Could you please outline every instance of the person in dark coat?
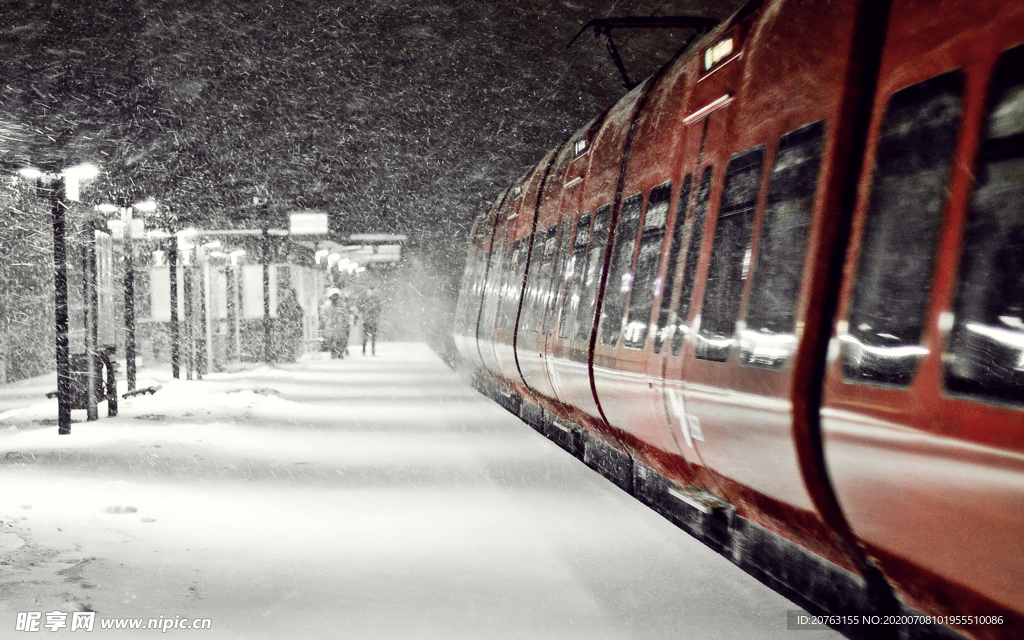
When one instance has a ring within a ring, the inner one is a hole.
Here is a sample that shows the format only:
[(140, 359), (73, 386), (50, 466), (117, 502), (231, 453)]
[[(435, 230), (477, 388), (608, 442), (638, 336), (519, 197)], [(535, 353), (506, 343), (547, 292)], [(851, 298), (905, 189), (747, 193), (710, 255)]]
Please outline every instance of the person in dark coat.
[(346, 355), (350, 330), (349, 307), (339, 291), (333, 290), (321, 310), (321, 324), (325, 346), (330, 353), (332, 358), (342, 358)]
[(375, 355), (376, 338), (378, 327), (378, 323), (381, 312), (381, 302), (379, 297), (373, 288), (369, 288), (359, 301), (359, 314), (362, 320), (363, 326), (363, 337), (362, 352), (365, 357), (366, 353), (366, 345), (369, 340), (371, 347), (371, 354)]
[(277, 320), (275, 324), (275, 358), (282, 362), (295, 362), (301, 353), (303, 312), (294, 290), (288, 286), (281, 290), (277, 308)]

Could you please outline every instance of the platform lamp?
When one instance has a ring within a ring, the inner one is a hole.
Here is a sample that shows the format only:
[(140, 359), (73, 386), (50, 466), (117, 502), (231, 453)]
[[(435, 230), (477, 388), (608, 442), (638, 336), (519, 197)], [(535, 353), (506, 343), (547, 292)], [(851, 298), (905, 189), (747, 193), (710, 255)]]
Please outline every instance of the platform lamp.
[(57, 376), (58, 430), (59, 435), (69, 435), (71, 422), (71, 391), (68, 307), (68, 279), (66, 258), (65, 215), (69, 200), (78, 200), (80, 183), (96, 177), (100, 170), (94, 165), (85, 163), (68, 167), (59, 171), (46, 171), (30, 166), (21, 167), (17, 172), (22, 178), (35, 182), (38, 193), (46, 193), (51, 206), (53, 237), (53, 250), (55, 321), (55, 344)]
[(132, 392), (136, 387), (136, 330), (134, 300), (134, 262), (133, 239), (133, 214), (134, 210), (148, 213), (156, 210), (157, 205), (154, 200), (148, 199), (128, 205), (128, 200), (123, 199), (119, 205), (115, 205), (107, 203), (97, 206), (97, 210), (112, 213), (116, 211), (120, 213), (121, 220), (124, 261), (124, 274), (123, 278), (124, 300), (125, 348), (127, 390)]

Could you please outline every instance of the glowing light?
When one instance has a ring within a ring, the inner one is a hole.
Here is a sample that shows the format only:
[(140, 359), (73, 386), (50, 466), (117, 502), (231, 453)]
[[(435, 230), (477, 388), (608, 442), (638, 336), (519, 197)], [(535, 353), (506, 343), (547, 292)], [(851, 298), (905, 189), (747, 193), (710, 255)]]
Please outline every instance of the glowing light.
[(96, 211), (104, 213), (113, 213), (118, 211), (118, 207), (116, 205), (109, 203), (103, 203), (95, 207)]
[(709, 70), (733, 53), (734, 47), (733, 38), (729, 36), (720, 40), (714, 44), (705, 51), (705, 57), (704, 61), (705, 71)]
[(134, 208), (139, 211), (144, 212), (151, 212), (156, 210), (157, 206), (157, 202), (151, 199), (146, 200), (141, 202), (135, 203)]
[(85, 163), (84, 164), (76, 165), (66, 168), (63, 173), (64, 176), (69, 179), (82, 180), (87, 180), (95, 178), (99, 174), (99, 169), (94, 164)]
[(875, 356), (882, 358), (888, 358), (892, 359), (916, 356), (925, 356), (931, 352), (925, 347), (913, 345), (889, 346), (879, 346), (866, 344), (849, 334), (840, 337), (841, 341), (847, 343)]
[(42, 175), (42, 171), (37, 168), (33, 167), (24, 167), (18, 170), (18, 174), (27, 179), (34, 180), (40, 178)]

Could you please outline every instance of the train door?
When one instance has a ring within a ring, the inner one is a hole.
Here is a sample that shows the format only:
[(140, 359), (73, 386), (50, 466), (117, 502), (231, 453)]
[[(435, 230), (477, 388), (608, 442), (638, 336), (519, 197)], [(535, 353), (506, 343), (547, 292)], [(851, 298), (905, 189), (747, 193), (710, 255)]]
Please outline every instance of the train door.
[[(666, 402), (686, 453), (696, 461), (697, 484), (734, 504), (738, 514), (850, 570), (855, 565), (836, 541), (832, 522), (821, 514), (808, 469), (804, 451), (815, 446), (796, 407), (804, 406), (808, 378), (797, 365), (818, 353), (814, 339), (823, 324), (812, 301), (819, 298), (832, 261), (820, 248), (831, 246), (837, 212), (828, 208), (842, 188), (840, 164), (848, 127), (838, 123), (852, 111), (842, 100), (854, 92), (844, 91), (852, 45), (855, 3), (838, 3), (810, 12), (804, 3), (790, 1), (755, 26), (767, 33), (752, 33), (742, 46), (743, 84), (734, 90), (719, 89), (735, 101), (704, 118), (706, 133), (694, 167), (694, 220), (682, 268), (675, 333), (666, 363)], [(833, 12), (829, 21), (841, 26), (826, 40), (812, 38), (811, 22), (823, 19), (822, 10)], [(691, 105), (695, 115), (713, 95)], [(715, 82), (716, 72), (704, 77)]]
[[(684, 223), (677, 261), (678, 279), (674, 295), (674, 308), (670, 313), (667, 335), (662, 344), (664, 374), (662, 380), (662, 408), (666, 413), (678, 450), (688, 464), (690, 477), (686, 478), (704, 489), (723, 497), (725, 493), (707, 469), (699, 454), (699, 444), (704, 438), (699, 424), (686, 409), (686, 347), (695, 322), (694, 309), (707, 225), (708, 209), (711, 199), (716, 166), (696, 150), (688, 165), (695, 167), (694, 175), (700, 176), (690, 197), (692, 203), (685, 208), (693, 210)], [(705, 141), (712, 122), (704, 122)]]
[(585, 367), (572, 357), (574, 331), (587, 277), (588, 253), (594, 216), (592, 212), (582, 212), (582, 182), (578, 182), (569, 188), (568, 203), (570, 213), (567, 220), (571, 222), (571, 232), (565, 248), (565, 257), (560, 274), (561, 286), (561, 300), (557, 308), (557, 319), (552, 319), (552, 332), (547, 340), (544, 363), (548, 378), (557, 400), (564, 405), (571, 405), (573, 397), (580, 395), (579, 381), (588, 383)]
[(554, 399), (560, 400), (558, 371), (555, 365), (555, 343), (564, 304), (568, 284), (575, 269), (573, 262), (575, 251), (577, 224), (579, 216), (579, 198), (577, 194), (578, 189), (571, 188), (565, 199), (567, 206), (561, 222), (558, 246), (552, 269), (551, 285), (549, 290), (542, 332), (543, 346), (542, 355), (544, 371)]
[(477, 339), (482, 361), (486, 369), (494, 375), (500, 377), (500, 364), (495, 354), (494, 336), (502, 301), (502, 289), (507, 278), (512, 251), (512, 235), (521, 206), (523, 189), (521, 185), (516, 185), (511, 196), (497, 213), (486, 279), (482, 299), (482, 308), (477, 330)]
[(553, 396), (542, 361), (542, 351), (544, 347), (544, 337), (543, 328), (552, 274), (556, 261), (562, 226), (549, 218), (537, 226), (523, 298), (522, 312), (517, 330), (517, 351), (526, 384), (540, 395), (549, 398)]
[(660, 370), (655, 376), (648, 372), (650, 322), (655, 298), (658, 294), (661, 258), (664, 246), (673, 183), (668, 181), (625, 198), (617, 229), (599, 319), (593, 366), (595, 391), (603, 413), (609, 424), (633, 438), (635, 450), (650, 466), (664, 467), (666, 456), (677, 456), (676, 446), (668, 430), (654, 390), (655, 381), (660, 384)]
[(477, 338), (477, 331), (487, 274), (487, 270), (494, 233), (494, 225), (497, 213), (509, 192), (505, 191), (479, 218), (471, 231), (470, 246), (467, 254), (466, 283), (460, 291), (459, 308), (456, 330), (456, 345), (463, 358), (472, 364), (474, 369), (479, 370), (483, 368)]

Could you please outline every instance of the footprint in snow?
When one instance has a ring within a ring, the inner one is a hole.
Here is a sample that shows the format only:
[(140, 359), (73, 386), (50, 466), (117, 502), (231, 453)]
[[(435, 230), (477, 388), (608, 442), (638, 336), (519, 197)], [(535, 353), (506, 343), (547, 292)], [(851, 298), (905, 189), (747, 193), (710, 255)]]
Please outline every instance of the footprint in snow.
[(114, 514), (136, 513), (138, 511), (136, 507), (132, 506), (127, 506), (116, 505), (112, 506), (108, 506), (104, 511), (105, 513)]

